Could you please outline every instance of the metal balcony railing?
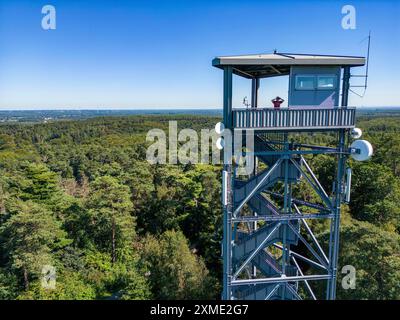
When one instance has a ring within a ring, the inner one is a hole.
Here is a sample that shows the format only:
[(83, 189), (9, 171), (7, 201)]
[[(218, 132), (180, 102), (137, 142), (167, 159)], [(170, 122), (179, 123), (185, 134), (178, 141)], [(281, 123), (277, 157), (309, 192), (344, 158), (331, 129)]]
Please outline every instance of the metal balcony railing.
[(289, 109), (232, 109), (233, 128), (238, 129), (281, 130), (326, 130), (333, 129), (354, 128), (355, 124), (355, 108), (345, 107), (347, 108), (323, 109)]

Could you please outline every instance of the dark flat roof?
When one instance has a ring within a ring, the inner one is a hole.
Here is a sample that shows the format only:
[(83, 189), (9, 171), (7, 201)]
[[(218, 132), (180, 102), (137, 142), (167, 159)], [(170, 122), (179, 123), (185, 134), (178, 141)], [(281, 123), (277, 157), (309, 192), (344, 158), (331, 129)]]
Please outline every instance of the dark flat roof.
[(365, 57), (349, 56), (320, 55), (310, 54), (271, 53), (273, 54), (258, 54), (248, 55), (226, 56), (216, 57), (212, 63), (214, 67), (222, 68), (225, 66), (232, 66), (235, 74), (248, 78), (252, 78), (256, 77), (260, 78), (287, 75), (290, 73), (290, 66), (349, 66), (353, 67), (358, 66), (364, 66), (366, 62)]

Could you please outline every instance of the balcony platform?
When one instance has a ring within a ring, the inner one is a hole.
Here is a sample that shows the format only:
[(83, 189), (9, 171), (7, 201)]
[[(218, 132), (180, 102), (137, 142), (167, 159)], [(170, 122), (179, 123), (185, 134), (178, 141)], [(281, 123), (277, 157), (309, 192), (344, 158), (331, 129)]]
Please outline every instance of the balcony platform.
[(264, 131), (329, 131), (343, 129), (350, 129), (355, 127), (355, 115), (356, 109), (353, 107), (328, 108), (330, 109), (312, 108), (303, 109), (287, 108), (276, 109), (270, 108), (246, 109), (232, 109), (232, 127), (236, 129)]

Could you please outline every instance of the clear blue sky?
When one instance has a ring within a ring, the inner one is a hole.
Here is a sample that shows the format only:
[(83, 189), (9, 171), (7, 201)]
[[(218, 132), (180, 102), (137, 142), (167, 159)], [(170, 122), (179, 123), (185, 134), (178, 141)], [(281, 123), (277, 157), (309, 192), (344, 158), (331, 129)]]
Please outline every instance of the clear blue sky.
[[(147, 108), (170, 107), (222, 107), (222, 71), (211, 66), (214, 56), (267, 52), (277, 49), (282, 52), (358, 55), (365, 55), (367, 42), (361, 42), (372, 29), (372, 45), (369, 88), (364, 98), (360, 99), (353, 95), (349, 101), (355, 105), (375, 106), (380, 105), (400, 105), (400, 0), (362, 1), (261, 1), (253, 0), (237, 1), (141, 0), (122, 1), (48, 0), (44, 1), (0, 0), (0, 109), (65, 108)], [(266, 81), (262, 82), (261, 104), (266, 104), (270, 97), (278, 95), (285, 96), (287, 91), (287, 78)], [(41, 7), (47, 4), (53, 4), (57, 11), (57, 29), (46, 31), (41, 28)], [(341, 7), (347, 4), (353, 4), (357, 11), (357, 30), (344, 30), (341, 26)], [(240, 106), (242, 97), (249, 94), (250, 83), (235, 79), (235, 104)]]

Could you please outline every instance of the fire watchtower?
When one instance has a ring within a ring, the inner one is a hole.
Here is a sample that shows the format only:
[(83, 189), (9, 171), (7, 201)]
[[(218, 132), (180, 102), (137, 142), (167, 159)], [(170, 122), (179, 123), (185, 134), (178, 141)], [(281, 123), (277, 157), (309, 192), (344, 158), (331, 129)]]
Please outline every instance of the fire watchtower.
[[(347, 156), (362, 151), (349, 148), (352, 130), (355, 138), (355, 108), (348, 106), (351, 68), (365, 66), (365, 58), (360, 57), (273, 53), (269, 54), (218, 57), (213, 60), (213, 66), (224, 70), (223, 125), (232, 132), (242, 130), (241, 140), (248, 133), (254, 134), (254, 145), (250, 151), (262, 165), (255, 165), (255, 172), (245, 180), (239, 178), (235, 166), (225, 158), (233, 156), (224, 152), (223, 192), (224, 230), (222, 247), (223, 263), (223, 299), (289, 299), (318, 298), (335, 299), (339, 241), (340, 209), (342, 203), (349, 200), (351, 172), (345, 168)], [(260, 107), (259, 90), (262, 78), (289, 76), (289, 87), (288, 108), (270, 108)], [(329, 195), (323, 187), (306, 159), (309, 155), (334, 154), (337, 162), (333, 188)], [(252, 95), (250, 108), (232, 108), (233, 74), (251, 80)], [(298, 133), (306, 134), (324, 132), (335, 136), (336, 142), (334, 146), (318, 146), (301, 143)], [(325, 219), (330, 222), (330, 233), (327, 245), (322, 245), (313, 232), (309, 223), (309, 219)], [(306, 182), (321, 200), (313, 202), (295, 198), (293, 190), (302, 179)], [(325, 296), (317, 297), (315, 283), (324, 282)]]

